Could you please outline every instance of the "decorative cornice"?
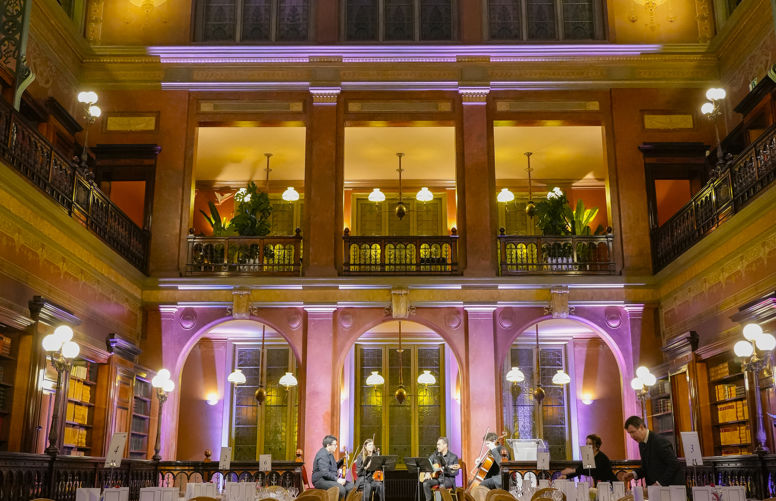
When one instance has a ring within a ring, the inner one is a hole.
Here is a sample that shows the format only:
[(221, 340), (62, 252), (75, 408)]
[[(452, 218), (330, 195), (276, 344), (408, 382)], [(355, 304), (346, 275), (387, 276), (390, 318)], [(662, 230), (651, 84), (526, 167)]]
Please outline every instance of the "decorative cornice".
[(138, 357), (141, 352), (140, 348), (131, 342), (120, 337), (117, 334), (113, 333), (107, 336), (106, 341), (107, 348), (110, 353), (117, 355), (131, 362), (136, 363)]
[(461, 95), (463, 104), (468, 105), (482, 105), (486, 104), (488, 95), (491, 90), (489, 86), (460, 86), (458, 89), (459, 94)]
[(341, 92), (341, 87), (316, 87), (310, 86), (309, 91), (312, 96), (314, 105), (336, 105), (339, 96)]
[(29, 302), (30, 315), (33, 320), (45, 323), (51, 325), (62, 323), (76, 326), (81, 324), (80, 319), (71, 312), (63, 307), (48, 300), (41, 296), (35, 296)]

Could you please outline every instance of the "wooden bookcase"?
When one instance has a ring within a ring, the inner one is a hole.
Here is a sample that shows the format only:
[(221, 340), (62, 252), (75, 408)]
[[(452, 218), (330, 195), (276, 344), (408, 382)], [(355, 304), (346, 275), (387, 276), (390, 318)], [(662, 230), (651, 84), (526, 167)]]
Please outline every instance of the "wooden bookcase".
[(10, 432), (10, 425), (11, 411), (13, 407), (14, 386), (17, 364), (18, 342), (18, 331), (0, 324), (0, 450), (8, 450), (8, 443)]
[(661, 435), (668, 440), (677, 451), (674, 412), (672, 397), (671, 382), (668, 376), (657, 380), (656, 384), (650, 388), (649, 397), (650, 404), (648, 408), (649, 413), (648, 420), (650, 431)]
[(750, 424), (750, 405), (747, 396), (746, 374), (742, 371), (741, 362), (733, 357), (732, 353), (728, 352), (711, 357), (707, 361), (709, 388), (708, 392), (710, 404), (714, 455), (729, 455), (750, 454), (752, 450), (752, 432)]
[(129, 436), (128, 457), (140, 459), (146, 459), (149, 446), (150, 424), (153, 399), (153, 394), (151, 384), (149, 379), (139, 375), (135, 375), (131, 419), (131, 428)]
[(93, 433), (98, 366), (99, 365), (87, 360), (78, 360), (71, 369), (67, 385), (67, 391), (66, 404), (62, 404), (65, 408), (65, 417), (62, 438), (62, 447), (64, 454), (80, 456), (85, 455), (92, 455), (93, 442), (92, 443)]

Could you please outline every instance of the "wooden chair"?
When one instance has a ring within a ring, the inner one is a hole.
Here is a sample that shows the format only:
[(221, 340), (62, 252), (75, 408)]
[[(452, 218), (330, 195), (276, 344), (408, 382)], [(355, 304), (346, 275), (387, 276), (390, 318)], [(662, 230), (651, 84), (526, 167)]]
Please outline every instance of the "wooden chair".
[(190, 501), (218, 501), (218, 499), (213, 497), (203, 496), (200, 496), (190, 499)]
[(450, 490), (443, 486), (440, 486), (439, 490), (441, 497), (442, 501), (453, 501), (452, 495)]
[[(501, 489), (491, 489), (486, 493), (485, 501), (515, 501), (515, 499), (508, 491)], [(482, 488), (485, 489), (485, 487)]]
[(485, 501), (488, 494), (492, 491), (481, 485), (479, 485), (470, 490), (470, 497), (475, 501)]
[(312, 488), (304, 491), (296, 498), (299, 501), (329, 501), (329, 493), (325, 490)]
[(30, 501), (55, 501), (55, 500), (48, 498), (35, 498)]
[(564, 493), (552, 487), (548, 487), (537, 490), (533, 495), (531, 501), (537, 501), (540, 499), (552, 501), (556, 501), (556, 493), (560, 494), (562, 501), (566, 501), (566, 497)]
[(334, 486), (327, 489), (326, 492), (328, 496), (328, 501), (339, 501), (339, 488), (338, 486)]
[(631, 494), (629, 494), (618, 499), (617, 501), (632, 501), (634, 500), (634, 496)]

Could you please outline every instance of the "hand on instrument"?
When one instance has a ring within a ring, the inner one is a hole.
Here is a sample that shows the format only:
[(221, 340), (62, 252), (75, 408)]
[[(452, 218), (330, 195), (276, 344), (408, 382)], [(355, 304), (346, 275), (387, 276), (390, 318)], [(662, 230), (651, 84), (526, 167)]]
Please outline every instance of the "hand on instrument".
[(632, 471), (628, 471), (623, 474), (621, 480), (627, 484), (629, 481), (635, 479), (635, 473)]
[(341, 485), (345, 485), (346, 481), (346, 479), (344, 478), (340, 478), (336, 481)]
[(564, 476), (571, 474), (575, 472), (575, 469), (569, 467), (562, 469), (561, 473), (563, 476), (564, 479), (566, 477)]

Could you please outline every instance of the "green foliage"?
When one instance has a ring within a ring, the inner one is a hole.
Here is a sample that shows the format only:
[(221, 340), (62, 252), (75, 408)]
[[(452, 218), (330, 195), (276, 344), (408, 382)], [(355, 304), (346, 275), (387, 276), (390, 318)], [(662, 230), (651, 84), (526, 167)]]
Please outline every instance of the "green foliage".
[(575, 235), (580, 235), (587, 236), (591, 235), (591, 229), (589, 225), (598, 213), (599, 209), (595, 208), (586, 209), (582, 200), (578, 199), (577, 206), (573, 213), (571, 220), (567, 222), (570, 227), (571, 233)]
[(570, 227), (568, 221), (573, 219), (573, 215), (566, 196), (558, 187), (547, 193), (547, 197), (536, 204), (536, 209), (537, 225), (542, 231), (544, 235), (565, 235), (570, 234)]
[(235, 195), (235, 215), (231, 222), (230, 227), (235, 229), (240, 236), (264, 236), (269, 234), (271, 230), (270, 219), (272, 208), (267, 193), (259, 192), (255, 183), (251, 181), (247, 188), (240, 189)]
[(209, 201), (208, 204), (210, 211), (210, 216), (202, 210), (200, 211), (212, 228), (213, 236), (221, 237), (224, 236), (232, 236), (238, 233), (233, 229), (231, 227), (227, 219), (221, 217), (219, 212), (213, 201)]

